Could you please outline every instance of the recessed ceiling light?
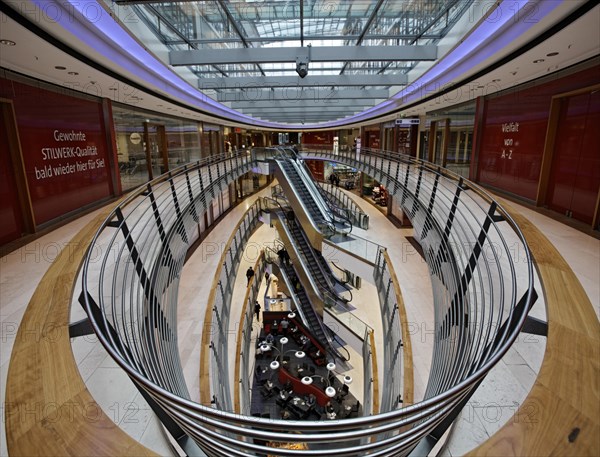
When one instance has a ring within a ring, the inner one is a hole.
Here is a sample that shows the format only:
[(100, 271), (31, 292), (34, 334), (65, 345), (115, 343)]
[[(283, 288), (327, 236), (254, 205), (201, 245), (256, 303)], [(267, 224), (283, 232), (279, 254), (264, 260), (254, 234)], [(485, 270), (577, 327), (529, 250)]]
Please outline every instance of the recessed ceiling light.
[(548, 57), (550, 57), (554, 56), (559, 55), (559, 52), (551, 52), (545, 55)]
[(545, 59), (537, 59), (532, 62), (534, 63), (541, 63), (545, 61)]
[(17, 43), (11, 40), (6, 39), (2, 39), (0, 42), (2, 45), (11, 46), (15, 46), (16, 44)]
[(55, 66), (54, 68), (58, 70), (66, 70), (66, 67), (62, 66)]
[(495, 78), (497, 79), (493, 79), (492, 82), (499, 82), (502, 80), (499, 78)]
[(112, 87), (108, 89), (111, 91), (116, 91), (117, 89), (118, 88), (114, 88)]
[(74, 71), (69, 71), (68, 74), (71, 75), (79, 75), (79, 73)]

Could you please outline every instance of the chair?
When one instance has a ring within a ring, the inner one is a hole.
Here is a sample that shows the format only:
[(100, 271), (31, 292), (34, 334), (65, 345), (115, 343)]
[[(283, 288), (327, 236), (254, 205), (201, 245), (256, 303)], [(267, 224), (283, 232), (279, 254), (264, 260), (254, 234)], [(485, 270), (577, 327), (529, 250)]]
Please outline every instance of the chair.
[(314, 363), (318, 366), (325, 366), (327, 362), (325, 357), (321, 357), (323, 358), (318, 358), (314, 360)]

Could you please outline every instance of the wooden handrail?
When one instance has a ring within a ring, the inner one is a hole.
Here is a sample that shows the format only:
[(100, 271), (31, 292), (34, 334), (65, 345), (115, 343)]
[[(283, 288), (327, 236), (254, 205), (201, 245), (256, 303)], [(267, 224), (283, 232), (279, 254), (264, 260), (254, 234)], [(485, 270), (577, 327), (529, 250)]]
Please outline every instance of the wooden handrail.
[(5, 416), (8, 452), (10, 456), (152, 456), (156, 454), (136, 441), (119, 428), (102, 410), (88, 391), (77, 367), (72, 351), (69, 334), (69, 322), (71, 301), (81, 261), (95, 233), (113, 209), (112, 205), (102, 211), (75, 236), (59, 254), (42, 279), (30, 301), (22, 320), (15, 340), (7, 376)]
[(547, 309), (548, 333), (544, 358), (535, 383), (528, 395), (511, 420), (489, 439), (467, 455), (474, 456), (600, 456), (600, 324), (591, 303), (580, 282), (568, 264), (555, 247), (534, 224), (503, 200), (502, 204), (520, 228), (528, 243), (541, 280)]
[(412, 345), (408, 325), (408, 319), (402, 294), (395, 271), (387, 250), (382, 250), (392, 281), (399, 313), (403, 348), (403, 407), (410, 406), (414, 401), (414, 377)]
[[(249, 303), (249, 299), (251, 290), (255, 281), (260, 281), (261, 279), (256, 277), (258, 276), (254, 274), (249, 282), (248, 282), (239, 319), (240, 324), (238, 327), (236, 347), (236, 354), (234, 374), (234, 381), (237, 385), (234, 389), (234, 410), (237, 414), (241, 414), (241, 394), (240, 390), (242, 385), (240, 381), (241, 377), (241, 366), (242, 348), (245, 317)], [(255, 263), (253, 268), (256, 273), (259, 269), (260, 262), (264, 262), (264, 250), (261, 251)], [(249, 354), (245, 354), (244, 357), (249, 357)]]

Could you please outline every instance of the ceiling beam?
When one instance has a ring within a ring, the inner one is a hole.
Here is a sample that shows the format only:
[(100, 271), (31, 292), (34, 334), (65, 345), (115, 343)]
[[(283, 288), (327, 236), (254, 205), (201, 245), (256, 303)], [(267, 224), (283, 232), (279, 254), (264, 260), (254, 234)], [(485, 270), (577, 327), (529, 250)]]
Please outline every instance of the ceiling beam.
[(241, 111), (246, 114), (259, 115), (262, 113), (271, 114), (300, 114), (313, 115), (317, 114), (348, 113), (348, 114), (363, 111), (357, 107), (323, 107), (319, 109), (312, 109), (292, 106), (284, 109), (278, 108), (274, 109), (270, 108), (247, 108), (237, 111)]
[(356, 86), (382, 86), (405, 85), (408, 83), (408, 77), (404, 74), (372, 75), (361, 74), (357, 75), (317, 75), (311, 76), (310, 74), (304, 78), (296, 76), (264, 76), (201, 78), (198, 81), (198, 86), (201, 90), (214, 89), (236, 89), (250, 87), (266, 87), (270, 88), (275, 87), (306, 87), (321, 86), (325, 87)]
[[(371, 26), (373, 22), (376, 17), (379, 10), (382, 5), (384, 0), (378, 0), (378, 1), (373, 10), (357, 40), (355, 44), (356, 46), (360, 46), (368, 30)], [(345, 62), (339, 74), (342, 75), (345, 71), (348, 65), (348, 62)]]
[(295, 100), (284, 100), (262, 101), (253, 102), (253, 101), (232, 102), (230, 107), (234, 109), (259, 108), (285, 109), (289, 107), (316, 108), (327, 107), (357, 107), (361, 109), (366, 106), (372, 106), (373, 104), (371, 100), (367, 99), (360, 100), (352, 99), (315, 100), (309, 99), (299, 99)]
[[(176, 45), (192, 43), (192, 44), (239, 43), (239, 38), (223, 37), (216, 38), (202, 38), (182, 40), (170, 39), (172, 40), (165, 40), (165, 45)], [(262, 43), (271, 42), (296, 41), (300, 41), (300, 35), (293, 35), (291, 36), (283, 36), (269, 37), (265, 36), (251, 37), (245, 37), (246, 42), (258, 42)], [(338, 41), (343, 40), (356, 40), (360, 36), (357, 34), (349, 35), (304, 35), (304, 40)], [(394, 40), (414, 40), (418, 36), (414, 34), (395, 34), (370, 34), (367, 39)], [(443, 35), (431, 33), (433, 34), (418, 35), (420, 39), (440, 39)]]
[(437, 56), (437, 46), (431, 45), (415, 46), (362, 46), (356, 47), (334, 46), (270, 48), (242, 48), (185, 50), (181, 51), (169, 51), (170, 65), (176, 66), (191, 65), (213, 65), (224, 64), (296, 62), (297, 58), (308, 57), (310, 62), (353, 61), (416, 61), (435, 60)]
[(306, 116), (302, 115), (294, 116), (280, 116), (275, 115), (271, 116), (264, 116), (262, 117), (258, 116), (254, 116), (260, 119), (267, 121), (276, 122), (291, 122), (295, 123), (316, 122), (322, 122), (331, 121), (337, 119), (341, 119), (347, 116)]
[(239, 90), (231, 92), (222, 92), (215, 94), (217, 102), (265, 101), (279, 100), (291, 102), (301, 100), (315, 100), (358, 99), (389, 99), (389, 90), (385, 89), (351, 89), (333, 90), (329, 89), (315, 90), (299, 90), (292, 88), (287, 90), (279, 90), (257, 89)]
[[(226, 3), (222, 0), (218, 0), (218, 2), (235, 31), (246, 48), (250, 47), (248, 43), (245, 39), (245, 37), (241, 30), (242, 26), (237, 22), (231, 13)], [(257, 62), (256, 66), (263, 76), (266, 76), (263, 70)]]

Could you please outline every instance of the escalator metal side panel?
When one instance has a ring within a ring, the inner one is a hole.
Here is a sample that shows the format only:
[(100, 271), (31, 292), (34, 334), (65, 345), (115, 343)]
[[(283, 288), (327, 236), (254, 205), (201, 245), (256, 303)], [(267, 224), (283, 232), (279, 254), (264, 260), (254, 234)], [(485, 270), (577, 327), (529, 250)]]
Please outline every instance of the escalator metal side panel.
[(278, 164), (275, 167), (275, 176), (282, 188), (294, 213), (295, 218), (299, 222), (307, 236), (308, 240), (312, 247), (320, 251), (322, 250), (323, 235), (309, 215), (301, 201), (301, 199), (286, 175)]

